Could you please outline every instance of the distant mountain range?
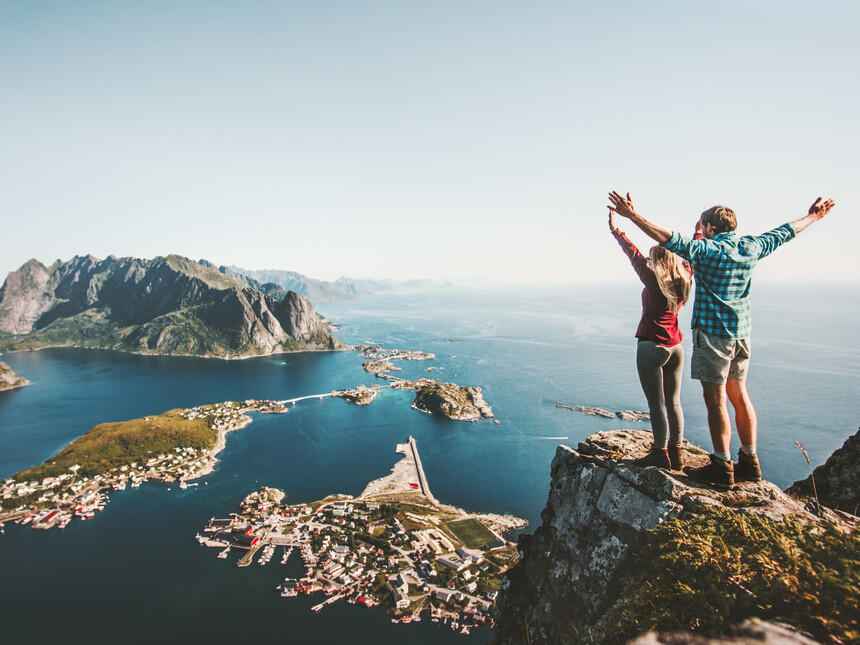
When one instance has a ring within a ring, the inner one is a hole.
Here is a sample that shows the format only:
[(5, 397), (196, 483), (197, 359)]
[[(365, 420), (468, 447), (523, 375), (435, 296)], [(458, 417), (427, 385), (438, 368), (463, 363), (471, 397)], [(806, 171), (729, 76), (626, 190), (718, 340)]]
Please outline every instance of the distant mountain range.
[(295, 272), (276, 270), (249, 270), (234, 266), (221, 266), (219, 270), (240, 280), (249, 278), (263, 290), (270, 289), (277, 286), (285, 290), (291, 290), (306, 296), (313, 302), (333, 302), (356, 299), (376, 292), (403, 289), (430, 288), (439, 284), (428, 280), (412, 280), (406, 281), (359, 279), (341, 277), (332, 282), (317, 280)]
[(32, 349), (50, 346), (71, 346), (116, 349), (140, 353), (238, 357), (312, 349), (338, 349), (344, 346), (330, 333), (306, 296), (272, 283), (264, 284), (229, 270), (223, 271), (206, 261), (197, 262), (174, 254), (149, 260), (111, 257), (101, 260), (88, 255), (46, 266), (34, 259), (9, 275), (0, 290), (0, 349)]

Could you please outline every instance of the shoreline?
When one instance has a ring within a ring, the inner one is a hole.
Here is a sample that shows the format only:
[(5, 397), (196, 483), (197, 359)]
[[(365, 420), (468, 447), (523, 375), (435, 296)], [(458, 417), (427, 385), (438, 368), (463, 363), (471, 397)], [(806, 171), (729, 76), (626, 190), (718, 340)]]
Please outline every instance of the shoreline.
[(244, 360), (254, 358), (305, 353), (320, 353), (335, 352), (356, 351), (356, 346), (346, 345), (342, 348), (330, 349), (301, 349), (297, 350), (235, 356), (223, 356), (202, 354), (166, 354), (154, 352), (151, 353), (104, 347), (84, 347), (76, 345), (48, 345), (35, 348), (7, 349), (0, 351), (0, 355), (24, 352), (35, 352), (47, 349), (74, 349), (86, 351), (108, 351), (137, 356), (175, 358), (191, 358), (214, 359), (227, 361)]
[(216, 456), (226, 448), (226, 437), (228, 433), (244, 428), (254, 421), (245, 412), (241, 412), (243, 419), (241, 423), (234, 427), (218, 429), (217, 441), (201, 460), (205, 465), (192, 475), (183, 478), (184, 482), (194, 480), (212, 473), (219, 462)]

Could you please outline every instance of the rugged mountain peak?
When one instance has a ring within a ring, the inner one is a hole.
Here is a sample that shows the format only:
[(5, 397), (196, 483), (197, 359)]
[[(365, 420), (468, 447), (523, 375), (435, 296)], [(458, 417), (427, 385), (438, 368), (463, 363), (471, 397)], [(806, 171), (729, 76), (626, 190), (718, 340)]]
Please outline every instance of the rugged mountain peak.
[[(552, 481), (542, 524), (533, 535), (520, 536), (521, 562), (509, 571), (498, 607), (497, 638), (499, 643), (555, 642), (566, 626), (593, 621), (617, 600), (626, 565), (632, 553), (645, 544), (648, 530), (673, 518), (683, 519), (699, 514), (708, 506), (780, 520), (790, 514), (811, 522), (818, 520), (803, 505), (769, 482), (739, 484), (735, 490), (723, 491), (701, 486), (678, 473), (652, 467), (644, 468), (633, 466), (629, 459), (645, 454), (650, 447), (651, 433), (637, 430), (618, 430), (592, 435), (576, 449), (559, 445), (551, 467)], [(700, 450), (684, 448), (684, 462), (689, 465), (701, 465), (708, 459)]]
[(32, 329), (34, 323), (51, 304), (51, 296), (48, 284), (52, 274), (43, 264), (32, 258), (18, 270), (9, 274), (0, 291), (0, 331), (16, 334), (27, 333)]
[(298, 294), (287, 293), (277, 300), (220, 271), (210, 263), (200, 263), (178, 255), (169, 255), (148, 260), (111, 257), (103, 261), (89, 255), (75, 257), (48, 270), (38, 262), (31, 262), (9, 276), (0, 293), (0, 330), (21, 336), (13, 346), (21, 349), (57, 345), (69, 345), (118, 349), (146, 353), (210, 355), (235, 357), (305, 349), (333, 349), (343, 347), (327, 330), (309, 302)]

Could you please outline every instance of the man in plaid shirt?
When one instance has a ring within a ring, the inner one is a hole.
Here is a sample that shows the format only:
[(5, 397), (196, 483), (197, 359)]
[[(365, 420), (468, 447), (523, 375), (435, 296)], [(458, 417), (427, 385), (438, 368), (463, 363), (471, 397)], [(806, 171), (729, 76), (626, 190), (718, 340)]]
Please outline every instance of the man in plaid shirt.
[[(703, 212), (695, 229), (703, 234), (703, 239), (690, 239), (647, 220), (635, 211), (629, 193), (624, 197), (613, 191), (610, 195), (610, 210), (629, 219), (653, 239), (669, 250), (690, 261), (694, 268), (695, 298), (692, 316), (693, 348), (691, 376), (701, 382), (708, 415), (708, 423), (714, 451), (708, 464), (699, 468), (687, 467), (683, 469), (692, 479), (724, 488), (731, 488), (736, 481), (760, 481), (762, 477), (756, 450), (757, 420), (745, 383), (749, 363), (751, 326), (750, 297), (751, 273), (757, 262), (794, 237), (812, 223), (824, 217), (834, 207), (834, 201), (818, 198), (804, 217), (757, 236), (739, 236), (735, 233), (736, 219), (734, 212), (724, 206), (716, 206)], [(731, 425), (727, 402), (733, 405), (741, 445), (737, 463), (732, 463), (730, 451)]]

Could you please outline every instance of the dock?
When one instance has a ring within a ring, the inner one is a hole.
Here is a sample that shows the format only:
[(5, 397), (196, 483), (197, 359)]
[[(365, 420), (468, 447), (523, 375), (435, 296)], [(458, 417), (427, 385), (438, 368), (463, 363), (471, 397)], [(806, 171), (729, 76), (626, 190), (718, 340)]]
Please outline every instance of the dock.
[(409, 446), (410, 446), (418, 475), (421, 491), (433, 504), (440, 505), (440, 504), (431, 493), (429, 487), (414, 438), (410, 434), (408, 441)]

